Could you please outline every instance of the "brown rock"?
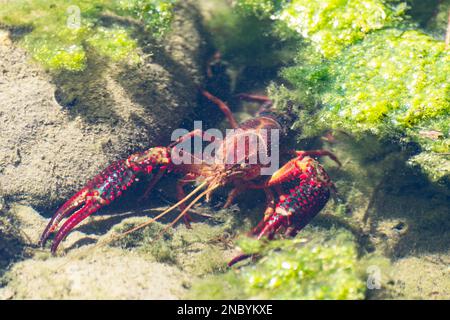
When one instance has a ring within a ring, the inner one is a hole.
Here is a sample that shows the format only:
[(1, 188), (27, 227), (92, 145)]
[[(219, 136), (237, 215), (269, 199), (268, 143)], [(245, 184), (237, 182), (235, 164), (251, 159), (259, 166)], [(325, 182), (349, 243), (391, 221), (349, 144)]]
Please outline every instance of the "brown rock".
[(133, 152), (170, 142), (170, 134), (196, 105), (197, 85), (201, 83), (203, 63), (202, 38), (197, 25), (197, 11), (185, 4), (181, 4), (169, 35), (158, 45), (139, 41), (145, 57), (143, 63), (137, 67), (90, 60), (85, 71), (79, 74), (65, 73), (54, 76), (47, 73), (27, 56), (26, 52), (5, 40), (0, 45), (0, 193), (14, 201), (21, 201), (38, 207), (54, 207), (69, 197), (88, 180), (113, 161), (125, 157)]

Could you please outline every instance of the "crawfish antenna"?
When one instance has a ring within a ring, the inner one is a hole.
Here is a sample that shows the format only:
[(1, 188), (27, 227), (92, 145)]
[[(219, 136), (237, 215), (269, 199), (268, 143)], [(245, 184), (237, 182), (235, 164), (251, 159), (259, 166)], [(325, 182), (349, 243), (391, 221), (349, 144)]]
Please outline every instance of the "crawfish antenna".
[[(88, 253), (92, 250), (102, 247), (116, 240), (118, 240), (128, 235), (153, 223), (161, 218), (170, 212), (177, 207), (191, 198), (197, 193), (206, 185), (209, 183), (209, 180), (206, 180), (202, 183), (184, 198), (157, 216), (123, 233), (114, 236), (114, 235), (110, 238), (98, 243), (92, 247), (88, 248), (88, 250), (83, 252), (83, 251), (78, 253), (73, 257), (80, 257), (84, 254)], [(188, 211), (192, 207), (193, 203), (197, 202), (202, 197), (198, 196), (187, 208)], [(204, 192), (200, 195), (203, 196), (206, 192), (212, 190), (209, 188)], [(61, 267), (68, 263), (68, 261), (62, 263), (60, 267)], [(184, 215), (186, 210), (184, 210), (180, 216), (181, 217)], [(179, 220), (177, 218), (175, 222)]]
[[(206, 184), (210, 181), (206, 180), (201, 184), (185, 197), (181, 200), (154, 218), (152, 218), (148, 221), (141, 224), (129, 230), (114, 237), (105, 243), (109, 243), (115, 240), (125, 237), (125, 236), (143, 228), (153, 223), (167, 214), (177, 207), (185, 202), (192, 197), (206, 185)], [(198, 198), (194, 199), (188, 207), (189, 208), (190, 208), (193, 201), (197, 202), (201, 197), (196, 197)], [(185, 211), (184, 209), (183, 214), (184, 215), (185, 213), (186, 209)], [(201, 196), (205, 193), (203, 192), (201, 195)], [(209, 189), (205, 190), (208, 191)]]
[(221, 185), (217, 184), (216, 184), (214, 185), (203, 192), (192, 201), (177, 217), (177, 218), (161, 231), (157, 238), (155, 240), (157, 239), (164, 234), (167, 230), (175, 225), (198, 201), (209, 193), (213, 192), (216, 189)]

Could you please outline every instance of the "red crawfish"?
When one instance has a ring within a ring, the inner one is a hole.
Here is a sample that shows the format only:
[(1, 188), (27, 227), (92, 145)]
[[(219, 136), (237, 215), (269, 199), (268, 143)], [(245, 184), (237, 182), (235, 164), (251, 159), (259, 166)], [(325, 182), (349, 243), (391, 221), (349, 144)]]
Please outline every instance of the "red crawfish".
[[(149, 224), (176, 207), (182, 212), (170, 225), (183, 218), (186, 225), (190, 227), (189, 209), (203, 197), (209, 198), (217, 188), (229, 185), (233, 187), (228, 196), (225, 207), (232, 205), (236, 196), (251, 188), (264, 190), (266, 197), (266, 207), (262, 221), (250, 232), (257, 238), (267, 237), (271, 240), (276, 233), (283, 231), (287, 236), (293, 236), (311, 221), (327, 203), (334, 186), (324, 168), (314, 157), (328, 156), (340, 165), (335, 156), (327, 150), (303, 151), (289, 151), (292, 158), (270, 176), (262, 175), (262, 170), (268, 167), (259, 162), (247, 165), (249, 158), (260, 150), (246, 140), (250, 136), (257, 137), (259, 146), (268, 152), (271, 141), (271, 131), (286, 132), (286, 125), (283, 117), (267, 110), (271, 103), (267, 97), (248, 95), (240, 95), (242, 99), (255, 101), (264, 105), (264, 110), (255, 117), (242, 123), (238, 124), (228, 106), (218, 98), (203, 90), (203, 95), (218, 106), (222, 111), (232, 127), (239, 130), (219, 141), (216, 154), (220, 161), (194, 161), (180, 164), (175, 158), (182, 154), (192, 159), (196, 157), (179, 147), (189, 139), (196, 137), (211, 139), (206, 132), (195, 130), (181, 137), (167, 147), (156, 147), (132, 155), (126, 159), (115, 162), (94, 178), (59, 209), (51, 219), (41, 236), (40, 243), (43, 247), (51, 233), (55, 232), (62, 219), (69, 216), (57, 232), (52, 244), (51, 251), (54, 255), (59, 245), (66, 235), (82, 221), (119, 197), (142, 175), (150, 176), (150, 183), (146, 195), (164, 175), (176, 173), (182, 175), (176, 186), (178, 202), (173, 206), (149, 222), (135, 228), (131, 231)], [(201, 181), (200, 185), (187, 196), (184, 190), (185, 185)], [(237, 153), (237, 148), (244, 141), (244, 152)], [(240, 261), (244, 256), (238, 256), (230, 264)]]

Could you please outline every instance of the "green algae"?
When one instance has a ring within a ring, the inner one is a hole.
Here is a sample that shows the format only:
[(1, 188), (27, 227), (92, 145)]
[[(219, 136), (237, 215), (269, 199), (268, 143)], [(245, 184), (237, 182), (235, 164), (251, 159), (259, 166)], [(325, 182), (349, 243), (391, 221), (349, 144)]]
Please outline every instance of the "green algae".
[(176, 0), (118, 0), (117, 3), (117, 7), (113, 8), (119, 13), (125, 15), (129, 15), (143, 22), (147, 31), (152, 33), (157, 36), (161, 36), (169, 29), (173, 16), (172, 10), (173, 11)]
[[(57, 70), (80, 71), (84, 69), (89, 55), (95, 53), (116, 61), (128, 60), (132, 63), (138, 63), (137, 40), (133, 38), (133, 23), (124, 23), (120, 18), (137, 19), (147, 31), (157, 38), (163, 35), (170, 25), (174, 1), (166, 0), (107, 1), (103, 0), (89, 1), (81, 0), (75, 1), (69, 4), (63, 0), (53, 1), (50, 5), (47, 1), (37, 0), (22, 0), (5, 3), (0, 10), (0, 23), (12, 29), (22, 29), (26, 33), (21, 37), (20, 42), (31, 54), (34, 59), (50, 70)], [(106, 24), (107, 18), (112, 16), (113, 23)]]
[(445, 191), (446, 186), (450, 185), (450, 179), (449, 175), (450, 169), (450, 162), (448, 159), (448, 155), (445, 155), (437, 153), (422, 152), (412, 157), (408, 161), (408, 163), (413, 166), (417, 166), (421, 168), (427, 175), (431, 180), (440, 183)]
[[(332, 232), (326, 235), (316, 229), (306, 228), (301, 237), (291, 240), (274, 241), (266, 243), (262, 243), (256, 240), (243, 239), (238, 243), (245, 253), (256, 253), (262, 256), (256, 263), (238, 269), (230, 270), (227, 274), (208, 278), (193, 286), (192, 297), (201, 298), (228, 299), (233, 298), (250, 299), (254, 298), (261, 299), (360, 299), (364, 297), (365, 284), (359, 274), (358, 268), (356, 247), (350, 235), (344, 231)], [(303, 237), (311, 237), (308, 241)]]
[[(284, 76), (299, 90), (303, 90), (304, 102), (320, 101), (322, 106), (318, 111), (314, 110), (301, 118), (301, 124), (305, 134), (317, 134), (328, 128), (343, 130), (360, 137), (368, 133), (374, 134), (381, 138), (391, 137), (417, 143), (421, 147), (422, 151), (445, 154), (449, 152), (450, 104), (450, 56), (443, 43), (414, 30), (404, 31), (389, 29), (369, 35), (364, 41), (345, 50), (339, 58), (319, 64), (315, 61), (284, 70)], [(429, 176), (435, 181), (442, 180), (449, 173), (438, 169), (445, 166), (445, 155), (435, 168), (439, 170)], [(438, 138), (429, 137), (426, 133), (430, 131), (438, 132)]]
[(413, 129), (418, 131), (417, 125), (433, 121), (439, 125), (433, 129), (447, 132), (449, 123), (443, 119), (450, 111), (450, 56), (444, 49), (444, 44), (416, 31), (402, 32), (390, 29), (370, 35), (365, 41), (348, 49), (341, 58), (318, 66), (314, 63), (284, 70), (284, 75), (296, 86), (308, 86), (307, 90), (320, 97), (325, 106), (318, 116), (318, 124), (324, 126), (331, 124), (333, 128), (341, 128), (354, 133), (371, 132), (377, 134), (389, 133), (389, 129)]
[[(126, 236), (126, 237), (114, 241), (111, 245), (119, 247), (123, 249), (128, 249), (136, 247), (139, 247), (139, 252), (150, 255), (158, 262), (165, 262), (172, 263), (176, 260), (173, 254), (173, 246), (171, 242), (173, 235), (172, 229), (164, 232), (164, 226), (159, 223), (152, 223), (149, 227), (145, 228)], [(138, 225), (127, 221), (112, 229), (119, 234), (129, 230)]]
[(128, 58), (131, 63), (135, 63), (139, 62), (139, 56), (136, 51), (137, 46), (137, 42), (131, 38), (128, 32), (122, 28), (114, 27), (116, 28), (98, 28), (97, 33), (85, 41), (101, 55), (108, 57), (113, 61), (123, 61)]
[[(299, 138), (309, 138), (330, 129), (343, 130), (358, 137), (368, 134), (374, 134), (380, 138), (393, 138), (403, 143), (415, 142), (423, 152), (449, 154), (450, 102), (450, 55), (443, 42), (417, 30), (405, 14), (407, 7), (403, 4), (380, 1), (330, 1), (291, 1), (272, 13), (272, 19), (285, 22), (289, 28), (301, 34), (311, 45), (299, 47), (296, 66), (282, 70), (282, 75), (290, 82), (290, 87), (273, 86), (269, 89), (280, 110), (292, 109), (292, 100), (302, 107), (295, 109), (299, 120), (292, 127), (300, 132)], [(446, 181), (449, 172), (425, 170), (434, 181)], [(442, 161), (436, 164), (435, 168), (446, 167), (447, 157), (441, 157)], [(438, 132), (438, 138), (430, 137), (426, 132)]]
[(403, 3), (397, 6), (388, 6), (382, 1), (377, 0), (363, 1), (334, 0), (320, 1), (316, 0), (312, 1), (303, 0), (285, 1), (255, 1), (241, 0), (237, 2), (237, 7), (258, 15), (269, 15), (272, 19), (281, 21), (287, 25), (290, 29), (294, 30), (305, 38), (312, 42), (317, 51), (327, 58), (335, 57), (346, 47), (360, 40), (373, 31), (382, 29), (388, 26), (396, 26), (401, 20), (406, 7)]

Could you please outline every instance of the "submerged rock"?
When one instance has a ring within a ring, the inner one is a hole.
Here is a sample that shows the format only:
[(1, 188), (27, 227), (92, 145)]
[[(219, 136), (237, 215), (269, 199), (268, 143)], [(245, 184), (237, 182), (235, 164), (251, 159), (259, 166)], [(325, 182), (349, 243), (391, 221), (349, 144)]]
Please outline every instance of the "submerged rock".
[[(2, 259), (0, 278), (0, 299), (178, 299), (184, 296), (191, 285), (198, 280), (198, 276), (224, 270), (232, 252), (224, 246), (220, 240), (226, 227), (195, 223), (192, 230), (182, 226), (168, 231), (165, 237), (157, 238), (166, 225), (155, 223), (146, 228), (115, 241), (111, 241), (114, 236), (148, 220), (144, 217), (135, 217), (129, 218), (130, 214), (139, 215), (138, 211), (121, 214), (94, 216), (82, 223), (78, 229), (71, 232), (61, 247), (66, 247), (66, 256), (60, 250), (57, 257), (51, 256), (49, 250), (38, 248), (34, 245), (47, 222), (39, 213), (28, 206), (14, 204), (9, 211), (10, 216), (15, 218), (16, 228), (20, 231), (15, 240), (20, 246), (31, 241), (28, 258), (23, 260), (10, 258), (7, 271)], [(10, 249), (14, 247), (5, 240), (0, 218), (0, 242)], [(4, 252), (0, 251), (0, 257), (4, 257)]]
[(72, 254), (65, 257), (43, 260), (28, 260), (15, 264), (7, 276), (9, 280), (7, 288), (0, 289), (0, 298), (28, 299), (175, 299), (184, 293), (184, 289), (180, 280), (183, 276), (180, 271), (174, 267), (150, 261), (135, 253), (112, 248), (100, 250), (97, 254), (84, 259), (78, 259)]
[[(0, 197), (0, 277), (10, 265), (12, 262), (19, 260), (24, 257), (24, 242), (23, 235), (20, 229), (17, 224), (17, 221), (14, 216), (10, 214), (6, 203), (2, 197)], [(0, 288), (2, 283), (1, 278), (0, 279)]]

